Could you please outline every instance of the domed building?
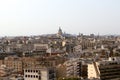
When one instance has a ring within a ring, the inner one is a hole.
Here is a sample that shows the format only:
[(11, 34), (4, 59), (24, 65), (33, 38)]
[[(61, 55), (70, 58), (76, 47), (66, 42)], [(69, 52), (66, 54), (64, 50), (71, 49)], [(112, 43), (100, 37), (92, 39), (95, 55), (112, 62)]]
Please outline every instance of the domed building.
[(59, 26), (59, 29), (57, 35), (58, 36), (62, 36), (63, 33), (61, 28)]
[(63, 34), (63, 33), (61, 28), (59, 27), (58, 33), (56, 34), (61, 35)]

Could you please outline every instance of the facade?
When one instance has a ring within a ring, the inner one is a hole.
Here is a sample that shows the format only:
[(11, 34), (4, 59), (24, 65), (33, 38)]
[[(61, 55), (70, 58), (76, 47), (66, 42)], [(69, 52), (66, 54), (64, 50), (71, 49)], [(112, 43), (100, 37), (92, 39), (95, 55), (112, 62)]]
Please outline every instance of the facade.
[(81, 41), (82, 49), (93, 48), (95, 48), (93, 47), (97, 44), (92, 40), (86, 40), (84, 39)]
[(34, 50), (33, 48), (34, 55), (45, 55), (46, 51), (48, 48), (48, 44), (34, 44)]
[(56, 76), (55, 71), (53, 68), (49, 68), (43, 67), (41, 68), (28, 68), (24, 69), (24, 80), (56, 80)]
[(12, 57), (10, 56), (11, 57), (7, 57), (4, 59), (2, 64), (5, 65), (6, 65), (7, 68), (13, 71), (14, 74), (14, 72), (17, 73), (21, 73), (23, 70), (23, 64), (21, 59), (20, 61), (20, 59), (16, 57)]
[(40, 60), (39, 62), (38, 58), (25, 57), (22, 58), (23, 64), (23, 68), (32, 67), (33, 68), (38, 65), (40, 65)]
[(62, 64), (58, 65), (57, 70), (58, 74), (57, 72), (58, 78), (59, 78), (63, 77), (61, 78), (67, 77), (79, 77), (80, 75), (80, 60), (78, 58), (74, 58), (66, 61)]
[(120, 79), (120, 61), (119, 57), (115, 58), (116, 57), (112, 58), (108, 58), (110, 59), (106, 61), (94, 62), (90, 64), (88, 64), (88, 77), (89, 79), (96, 78), (103, 80), (117, 79), (118, 80)]
[(9, 69), (7, 69), (5, 65), (1, 65), (0, 68), (0, 77), (6, 76), (11, 73), (9, 73)]

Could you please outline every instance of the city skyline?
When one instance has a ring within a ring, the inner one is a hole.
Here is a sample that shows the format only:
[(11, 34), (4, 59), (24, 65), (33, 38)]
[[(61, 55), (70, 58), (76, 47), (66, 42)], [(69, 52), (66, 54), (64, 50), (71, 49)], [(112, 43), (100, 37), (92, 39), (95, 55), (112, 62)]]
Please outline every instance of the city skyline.
[(34, 35), (49, 34), (56, 33), (59, 27), (61, 27), (63, 31), (68, 33), (75, 34), (83, 33), (84, 34), (92, 34), (90, 33), (97, 34), (116, 34), (120, 35), (120, 11), (120, 4), (119, 6), (120, 1), (118, 0), (74, 0), (30, 0), (1, 0), (0, 3), (0, 36), (11, 36)]

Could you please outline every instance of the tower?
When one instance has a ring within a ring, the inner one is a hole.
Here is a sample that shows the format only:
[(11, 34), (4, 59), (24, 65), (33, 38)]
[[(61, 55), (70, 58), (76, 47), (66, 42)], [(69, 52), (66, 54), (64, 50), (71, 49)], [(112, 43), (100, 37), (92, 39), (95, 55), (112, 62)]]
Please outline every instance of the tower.
[(58, 35), (62, 35), (63, 33), (62, 34), (62, 30), (59, 26)]

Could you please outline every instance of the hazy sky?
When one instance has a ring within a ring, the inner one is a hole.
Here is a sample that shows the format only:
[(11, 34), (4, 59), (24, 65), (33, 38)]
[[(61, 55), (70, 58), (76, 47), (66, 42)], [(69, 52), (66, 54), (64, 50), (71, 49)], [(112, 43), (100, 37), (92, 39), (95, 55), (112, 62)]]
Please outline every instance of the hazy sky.
[(0, 0), (0, 36), (6, 36), (27, 35), (34, 35), (52, 33), (56, 33), (60, 25), (64, 32), (75, 34), (82, 33), (88, 34), (90, 33), (101, 34), (120, 34), (120, 0)]

